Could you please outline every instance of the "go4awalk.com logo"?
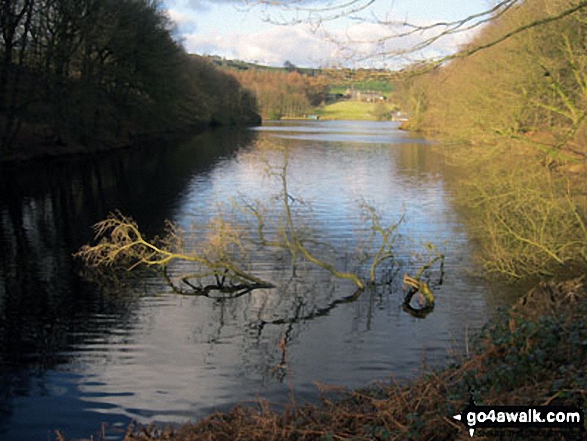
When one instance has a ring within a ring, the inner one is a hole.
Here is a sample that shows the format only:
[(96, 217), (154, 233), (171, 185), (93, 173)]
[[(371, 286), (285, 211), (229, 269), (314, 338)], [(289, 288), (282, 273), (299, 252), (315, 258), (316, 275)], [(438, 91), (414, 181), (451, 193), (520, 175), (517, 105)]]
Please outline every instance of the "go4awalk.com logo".
[(454, 419), (464, 424), (468, 429), (470, 436), (473, 437), (475, 430), (484, 428), (503, 429), (511, 428), (522, 429), (547, 429), (570, 430), (578, 433), (584, 431), (584, 414), (581, 409), (568, 406), (478, 406), (471, 402), (461, 413), (453, 416)]

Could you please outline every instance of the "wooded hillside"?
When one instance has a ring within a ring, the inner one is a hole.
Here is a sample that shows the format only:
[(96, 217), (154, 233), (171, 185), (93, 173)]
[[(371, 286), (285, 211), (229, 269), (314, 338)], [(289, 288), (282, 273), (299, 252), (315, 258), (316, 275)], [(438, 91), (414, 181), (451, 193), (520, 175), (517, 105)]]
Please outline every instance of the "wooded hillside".
[[(486, 25), (470, 44), (469, 49), (490, 46), (471, 55), (455, 59), (446, 66), (405, 82), (402, 98), (410, 112), (410, 128), (420, 130), (446, 142), (443, 147), (450, 160), (461, 164), (467, 174), (459, 178), (456, 191), (470, 221), (471, 231), (483, 245), (482, 258), (488, 271), (514, 278), (555, 276), (558, 272), (584, 274), (587, 267), (587, 125), (587, 9), (583, 8), (556, 20), (549, 20), (578, 4), (578, 0), (526, 0)], [(542, 24), (518, 33), (496, 45), (492, 43), (532, 22)]]
[(255, 98), (231, 76), (218, 70), (203, 58), (187, 55), (171, 34), (173, 27), (156, 0), (3, 0), (0, 4), (0, 134), (0, 149), (3, 155), (25, 147), (31, 143), (44, 143), (49, 150), (52, 146), (70, 144), (90, 146), (109, 143), (121, 144), (129, 142), (137, 137), (194, 127), (222, 124), (248, 123), (258, 120)]
[[(496, 45), (465, 58), (453, 60), (449, 65), (410, 82), (406, 99), (411, 115), (412, 128), (421, 129), (445, 138), (465, 140), (491, 140), (508, 138), (522, 140), (548, 154), (556, 156), (578, 150), (581, 157), (585, 156), (587, 93), (587, 11), (583, 9), (565, 18), (520, 33)], [(484, 27), (469, 46), (474, 48), (491, 42), (525, 23), (551, 16), (577, 2), (573, 0), (527, 0)]]
[(266, 119), (279, 119), (283, 117), (302, 117), (314, 107), (320, 104), (324, 99), (327, 88), (328, 80), (324, 75), (311, 76), (297, 71), (248, 69), (249, 70), (233, 70), (232, 73), (242, 85), (253, 92), (257, 98), (262, 117)]

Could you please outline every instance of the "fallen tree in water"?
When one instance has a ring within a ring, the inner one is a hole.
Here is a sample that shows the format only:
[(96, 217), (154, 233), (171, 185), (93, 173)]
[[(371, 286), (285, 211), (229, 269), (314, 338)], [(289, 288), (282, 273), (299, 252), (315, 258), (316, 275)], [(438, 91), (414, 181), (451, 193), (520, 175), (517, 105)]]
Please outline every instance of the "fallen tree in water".
[[(167, 233), (164, 239), (146, 240), (133, 220), (118, 213), (114, 213), (105, 220), (95, 225), (96, 237), (103, 239), (94, 246), (85, 245), (76, 255), (84, 260), (87, 266), (98, 268), (111, 267), (115, 265), (123, 267), (130, 271), (141, 265), (162, 270), (164, 277), (173, 285), (166, 272), (166, 267), (174, 261), (190, 262), (201, 268), (201, 272), (183, 275), (180, 280), (193, 290), (193, 294), (207, 295), (213, 290), (232, 293), (259, 288), (270, 288), (274, 285), (259, 278), (237, 265), (233, 255), (235, 250), (244, 249), (240, 234), (225, 224), (218, 224), (214, 233), (216, 237), (209, 238), (208, 246), (188, 252), (184, 249), (182, 236), (172, 224), (168, 224)], [(214, 278), (215, 284), (195, 286), (190, 280), (194, 279), (201, 281), (209, 277)], [(175, 289), (187, 295), (186, 290)], [(216, 241), (217, 236), (222, 240)]]
[[(281, 190), (277, 198), (280, 212), (278, 216), (266, 216), (267, 209), (259, 201), (247, 201), (237, 204), (238, 211), (246, 215), (247, 219), (219, 214), (203, 226), (193, 226), (191, 234), (187, 234), (171, 223), (167, 224), (165, 237), (149, 240), (145, 238), (134, 220), (119, 213), (113, 213), (106, 219), (95, 225), (97, 244), (83, 246), (76, 255), (84, 261), (87, 267), (101, 271), (112, 268), (130, 271), (141, 266), (158, 270), (175, 292), (187, 295), (199, 295), (218, 298), (234, 298), (260, 288), (273, 288), (273, 282), (256, 275), (253, 255), (260, 251), (286, 253), (291, 261), (294, 273), (299, 261), (309, 263), (326, 271), (336, 278), (351, 281), (360, 292), (367, 287), (390, 282), (384, 278), (397, 263), (394, 248), (398, 227), (403, 221), (403, 216), (396, 222), (384, 226), (375, 208), (366, 203), (361, 204), (364, 220), (370, 227), (369, 244), (358, 248), (357, 256), (363, 256), (363, 263), (357, 263), (357, 271), (343, 271), (332, 263), (332, 246), (317, 239), (308, 227), (297, 222), (303, 217), (312, 217), (310, 212), (300, 212), (305, 205), (301, 199), (293, 197), (289, 191), (287, 181), (288, 153), (284, 150), (283, 163), (280, 167), (267, 166), (267, 175), (278, 180)], [(426, 270), (439, 261), (443, 262), (444, 257), (433, 244), (427, 244), (426, 249), (431, 258), (425, 262), (412, 280), (411, 285), (414, 289)], [(434, 297), (428, 285), (423, 281), (419, 291), (425, 295), (428, 310), (434, 303)], [(191, 271), (174, 276), (170, 268), (177, 261), (189, 267)], [(407, 296), (405, 301), (408, 305), (412, 296)]]

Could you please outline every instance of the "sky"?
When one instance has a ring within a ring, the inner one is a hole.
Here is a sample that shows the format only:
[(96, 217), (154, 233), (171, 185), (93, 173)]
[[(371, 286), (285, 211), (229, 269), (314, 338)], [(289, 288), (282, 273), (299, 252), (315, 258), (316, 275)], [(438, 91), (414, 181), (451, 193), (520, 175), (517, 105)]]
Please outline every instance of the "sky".
[[(402, 49), (418, 42), (418, 36), (384, 42), (380, 40), (399, 32), (397, 24), (384, 25), (372, 22), (374, 17), (380, 20), (408, 22), (422, 25), (456, 20), (486, 10), (489, 0), (375, 0), (368, 8), (341, 18), (328, 20), (335, 12), (315, 12), (316, 8), (322, 8), (347, 2), (344, 0), (277, 0), (278, 6), (261, 5), (257, 0), (162, 0), (163, 7), (176, 25), (176, 34), (188, 52), (203, 55), (213, 55), (273, 66), (283, 66), (286, 60), (299, 67), (373, 67), (394, 68), (416, 60), (417, 56), (392, 57), (387, 55), (375, 55), (382, 49)], [(471, 37), (472, 31), (445, 38), (426, 50), (424, 56), (437, 56), (452, 51)], [(287, 4), (310, 8), (314, 11), (295, 11), (285, 8)], [(370, 0), (355, 0), (354, 5), (360, 5)]]

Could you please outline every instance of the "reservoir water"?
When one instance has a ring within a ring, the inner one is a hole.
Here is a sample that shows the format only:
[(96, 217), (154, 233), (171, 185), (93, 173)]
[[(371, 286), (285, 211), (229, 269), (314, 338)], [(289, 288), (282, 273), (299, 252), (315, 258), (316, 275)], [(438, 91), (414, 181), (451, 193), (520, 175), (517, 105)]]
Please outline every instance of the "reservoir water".
[[(58, 429), (70, 439), (106, 433), (108, 439), (121, 439), (129, 422), (181, 423), (262, 398), (285, 404), (294, 392), (297, 403), (318, 399), (316, 382), (355, 388), (380, 380), (415, 378), (423, 362), (430, 366), (446, 364), (451, 351), (463, 351), (466, 337), (481, 327), (504, 301), (504, 295), (491, 289), (478, 278), (464, 221), (453, 207), (444, 162), (427, 141), (399, 130), (394, 122), (273, 122), (252, 130), (211, 132), (188, 141), (83, 157), (56, 159), (43, 163), (0, 167), (0, 440), (53, 440)], [(353, 297), (356, 287), (302, 263), (294, 276), (286, 259), (272, 253), (253, 255), (255, 272), (277, 285), (272, 289), (257, 290), (236, 299), (224, 301), (176, 294), (155, 274), (145, 272), (115, 288), (95, 283), (84, 276), (82, 264), (71, 255), (93, 237), (92, 225), (116, 210), (133, 217), (147, 237), (163, 233), (166, 219), (186, 229), (209, 220), (218, 209), (234, 212), (233, 201), (255, 200), (267, 205), (269, 218), (281, 185), (266, 172), (283, 164), (285, 150), (288, 156), (287, 181), (299, 222), (305, 222), (319, 240), (332, 244), (331, 258), (338, 268), (350, 270), (358, 241), (369, 231), (361, 212), (361, 202), (377, 208), (383, 222), (400, 222), (395, 249), (397, 263), (387, 276), (389, 283)], [(401, 280), (404, 272), (414, 274), (423, 260), (429, 242), (446, 255), (443, 274), (437, 266), (428, 275), (437, 300), (434, 311), (422, 320), (403, 311)]]

